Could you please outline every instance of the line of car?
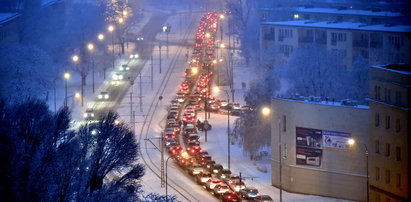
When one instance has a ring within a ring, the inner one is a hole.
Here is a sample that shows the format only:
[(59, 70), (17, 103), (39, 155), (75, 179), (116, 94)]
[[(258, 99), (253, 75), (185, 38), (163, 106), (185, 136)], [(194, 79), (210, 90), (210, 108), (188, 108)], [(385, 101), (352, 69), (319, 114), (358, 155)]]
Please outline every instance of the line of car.
[(207, 72), (204, 64), (209, 60), (214, 58), (214, 52), (209, 51), (210, 45), (214, 43), (220, 12), (207, 12), (201, 19), (196, 35), (196, 42), (192, 56), (193, 59), (190, 64), (190, 68), (198, 67), (202, 64), (200, 72), (186, 71), (186, 78), (180, 86), (175, 98), (172, 101), (167, 116), (166, 126), (162, 133), (164, 144), (175, 163), (188, 173), (198, 184), (223, 201), (240, 201), (244, 200), (255, 201), (273, 201), (268, 195), (259, 195), (257, 189), (252, 187), (246, 187), (245, 183), (239, 176), (232, 173), (230, 169), (225, 169), (222, 165), (215, 162), (208, 152), (202, 149), (200, 145), (200, 136), (198, 135), (199, 125), (197, 118), (197, 112), (202, 110), (201, 103), (208, 100), (211, 106), (218, 105), (217, 109), (224, 108), (232, 110), (240, 110), (240, 106), (236, 104), (229, 105), (224, 101), (218, 100), (212, 97), (209, 92), (209, 87), (213, 74), (210, 70), (214, 66), (207, 66)]

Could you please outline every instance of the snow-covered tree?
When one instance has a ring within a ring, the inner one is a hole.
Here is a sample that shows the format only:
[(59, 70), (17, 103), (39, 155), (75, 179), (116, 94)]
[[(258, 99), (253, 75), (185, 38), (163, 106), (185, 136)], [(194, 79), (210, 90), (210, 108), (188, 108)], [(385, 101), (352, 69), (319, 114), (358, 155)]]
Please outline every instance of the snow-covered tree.
[(319, 96), (323, 98), (328, 97), (336, 99), (340, 99), (347, 98), (346, 88), (348, 84), (348, 71), (341, 66), (341, 59), (335, 51), (331, 51), (319, 46), (307, 46), (305, 47), (301, 47), (292, 54), (287, 62), (278, 69), (278, 73), (280, 77), (285, 78), (290, 87), (287, 93), (292, 94), (298, 93), (307, 96)]
[[(36, 100), (28, 100), (28, 102), (8, 104), (0, 99), (0, 201), (139, 201), (143, 200), (152, 201), (166, 197), (156, 194), (146, 195), (142, 190), (138, 180), (144, 175), (144, 166), (138, 163), (138, 145), (134, 138), (134, 134), (123, 124), (115, 121), (118, 117), (115, 113), (109, 112), (97, 123), (83, 126), (77, 131), (70, 131), (70, 114), (66, 107), (52, 114), (44, 102)], [(171, 195), (169, 199), (176, 199)]]
[(33, 45), (11, 45), (1, 48), (0, 49), (0, 71), (3, 72), (0, 76), (0, 96), (11, 101), (21, 100), (25, 100), (28, 98), (38, 98), (43, 99), (47, 98), (49, 87), (52, 82), (57, 70), (48, 54), (39, 48)]

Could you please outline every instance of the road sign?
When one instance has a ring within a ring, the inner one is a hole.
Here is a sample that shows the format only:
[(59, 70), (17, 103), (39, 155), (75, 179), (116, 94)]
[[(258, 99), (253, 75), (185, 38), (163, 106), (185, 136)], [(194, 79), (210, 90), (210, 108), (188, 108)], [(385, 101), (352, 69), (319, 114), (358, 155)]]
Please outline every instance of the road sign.
[(207, 131), (211, 129), (211, 125), (207, 123), (203, 123), (203, 128), (206, 132)]

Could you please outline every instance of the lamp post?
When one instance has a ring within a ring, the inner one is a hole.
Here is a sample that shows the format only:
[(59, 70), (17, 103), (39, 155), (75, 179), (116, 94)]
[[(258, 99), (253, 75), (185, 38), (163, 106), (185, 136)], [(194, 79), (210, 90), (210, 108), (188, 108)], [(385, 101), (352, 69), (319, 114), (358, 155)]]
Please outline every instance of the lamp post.
[(95, 90), (95, 81), (94, 72), (95, 74), (94, 67), (94, 60), (93, 56), (94, 44), (92, 43), (88, 43), (87, 46), (88, 51), (89, 49), (90, 55), (90, 60), (92, 67), (92, 91), (94, 94)]
[[(369, 199), (369, 170), (368, 166), (369, 162), (368, 164), (369, 154), (368, 149), (366, 145), (367, 144), (363, 144), (365, 150), (366, 164), (366, 182), (367, 198), (367, 202), (371, 201)], [(350, 139), (346, 142), (351, 146), (353, 146), (355, 144), (355, 140), (354, 139)]]
[(114, 47), (114, 27), (115, 26), (111, 25), (108, 27), (108, 31), (111, 33), (112, 47), (112, 58), (113, 56), (112, 61), (112, 68), (114, 69), (115, 64), (115, 60)]
[[(280, 202), (282, 202), (282, 154), (281, 137), (281, 123), (280, 119), (278, 119), (279, 143), (278, 141), (279, 149), (279, 178), (280, 196)], [(271, 109), (268, 107), (263, 107), (261, 110), (262, 115), (265, 117), (269, 117), (271, 114)]]
[[(65, 73), (64, 75), (65, 83), (65, 99), (64, 106), (67, 107), (67, 102), (68, 102), (67, 98), (68, 100), (68, 96), (67, 93), (68, 95), (67, 90), (67, 81), (70, 77), (70, 74), (69, 73)], [(74, 59), (74, 56), (73, 57)]]
[[(98, 40), (102, 43), (104, 41), (105, 37), (105, 35), (100, 33), (100, 34), (97, 35)], [(106, 67), (104, 62), (103, 67), (103, 77), (105, 81), (106, 78)], [(106, 46), (103, 50), (103, 54), (105, 55), (106, 51)]]

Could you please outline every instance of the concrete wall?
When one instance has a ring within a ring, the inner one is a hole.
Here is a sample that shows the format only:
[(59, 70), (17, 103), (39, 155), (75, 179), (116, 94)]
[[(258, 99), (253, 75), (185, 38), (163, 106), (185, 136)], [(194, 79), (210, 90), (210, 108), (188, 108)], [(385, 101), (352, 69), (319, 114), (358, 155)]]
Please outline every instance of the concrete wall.
[[(277, 187), (279, 186), (279, 139), (281, 133), (282, 160), (282, 188), (291, 192), (328, 196), (359, 201), (365, 201), (367, 184), (366, 177), (366, 169), (365, 144), (368, 148), (369, 112), (368, 107), (360, 107), (342, 106), (338, 103), (331, 104), (306, 102), (293, 100), (273, 98), (271, 103), (272, 109), (272, 165), (272, 184)], [(296, 127), (300, 127), (341, 132), (350, 133), (352, 138), (357, 142), (354, 145), (346, 149), (328, 148), (322, 148), (322, 161), (320, 167), (296, 164)]]

